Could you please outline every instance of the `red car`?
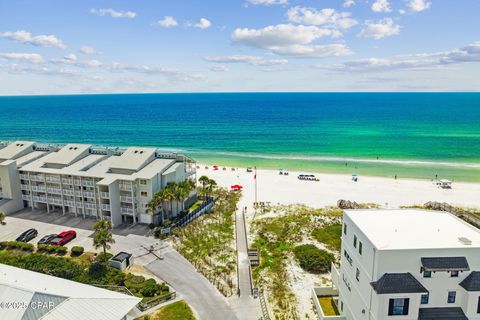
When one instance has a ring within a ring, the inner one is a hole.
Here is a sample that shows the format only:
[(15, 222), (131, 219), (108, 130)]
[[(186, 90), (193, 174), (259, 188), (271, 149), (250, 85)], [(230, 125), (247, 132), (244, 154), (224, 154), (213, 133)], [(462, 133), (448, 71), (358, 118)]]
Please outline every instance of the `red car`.
[(55, 245), (62, 246), (66, 244), (75, 238), (76, 238), (76, 232), (73, 230), (70, 230), (59, 233), (50, 243), (51, 245)]

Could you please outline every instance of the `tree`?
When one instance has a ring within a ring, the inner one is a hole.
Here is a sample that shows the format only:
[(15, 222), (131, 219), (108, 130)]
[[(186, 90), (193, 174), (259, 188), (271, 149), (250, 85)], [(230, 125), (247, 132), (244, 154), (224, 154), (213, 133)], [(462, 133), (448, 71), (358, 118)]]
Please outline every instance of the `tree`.
[(209, 195), (211, 195), (214, 189), (216, 188), (217, 184), (215, 180), (211, 179), (209, 179), (208, 182), (207, 186), (208, 194)]
[(177, 200), (176, 199), (176, 195), (175, 193), (177, 188), (177, 184), (173, 182), (169, 182), (163, 192), (164, 200), (168, 202), (170, 205), (170, 218), (173, 214), (173, 201)]
[(94, 224), (93, 228), (95, 232), (93, 240), (93, 245), (96, 249), (103, 248), (103, 252), (106, 256), (106, 250), (111, 248), (110, 244), (116, 243), (111, 232), (112, 226), (112, 222), (109, 220), (102, 220), (104, 219), (98, 221)]
[(293, 252), (299, 263), (302, 268), (307, 271), (314, 273), (325, 273), (329, 271), (332, 263), (335, 259), (333, 254), (325, 250), (319, 249), (315, 245), (309, 244), (303, 244), (305, 245), (300, 245), (294, 248)]
[(201, 176), (199, 179), (199, 181), (202, 186), (202, 190), (205, 196), (207, 195), (207, 186), (209, 183), (210, 179), (206, 176)]
[(6, 218), (6, 214), (4, 212), (0, 212), (0, 224), (2, 225), (6, 225), (5, 218)]
[(178, 183), (178, 188), (177, 192), (178, 200), (181, 201), (182, 205), (182, 211), (186, 210), (185, 209), (185, 202), (188, 198), (191, 192), (195, 187), (195, 183), (192, 180), (188, 179)]

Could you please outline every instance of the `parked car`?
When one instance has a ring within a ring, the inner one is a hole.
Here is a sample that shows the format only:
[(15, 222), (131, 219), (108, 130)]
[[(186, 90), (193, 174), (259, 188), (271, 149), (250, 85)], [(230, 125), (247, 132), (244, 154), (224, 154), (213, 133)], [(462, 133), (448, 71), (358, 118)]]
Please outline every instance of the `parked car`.
[(37, 237), (38, 233), (37, 229), (31, 228), (22, 233), (16, 240), (18, 242), (28, 242), (34, 238)]
[(76, 238), (76, 232), (73, 230), (70, 230), (59, 233), (50, 243), (51, 245), (55, 245), (62, 246), (66, 244), (75, 238)]
[(46, 235), (40, 240), (39, 240), (37, 244), (50, 244), (53, 239), (57, 237), (57, 235), (55, 234), (48, 234), (50, 235)]

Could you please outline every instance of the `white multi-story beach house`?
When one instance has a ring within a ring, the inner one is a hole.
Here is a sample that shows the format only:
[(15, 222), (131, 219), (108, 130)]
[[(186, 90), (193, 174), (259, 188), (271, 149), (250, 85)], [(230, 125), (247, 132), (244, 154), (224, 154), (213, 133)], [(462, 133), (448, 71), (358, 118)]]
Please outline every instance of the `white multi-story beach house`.
[[(195, 177), (195, 166), (193, 160), (184, 155), (162, 153), (153, 148), (130, 147), (126, 149), (97, 147), (87, 144), (69, 144), (61, 146), (44, 145), (28, 141), (18, 141), (10, 143), (2, 143), (0, 151), (0, 209), (8, 214), (29, 207), (49, 212), (54, 210), (77, 216), (111, 219), (114, 226), (124, 223), (159, 223), (161, 214), (148, 212), (146, 205), (155, 193), (166, 186), (170, 182), (178, 182)], [(182, 206), (173, 206), (174, 216)]]
[(478, 229), (449, 213), (410, 209), (398, 210), (348, 210), (344, 211), (340, 269), (332, 265), (332, 280), (338, 291), (338, 304), (339, 316), (323, 319), (370, 320), (383, 320), (390, 319), (419, 320), (476, 320), (480, 319), (480, 233)]

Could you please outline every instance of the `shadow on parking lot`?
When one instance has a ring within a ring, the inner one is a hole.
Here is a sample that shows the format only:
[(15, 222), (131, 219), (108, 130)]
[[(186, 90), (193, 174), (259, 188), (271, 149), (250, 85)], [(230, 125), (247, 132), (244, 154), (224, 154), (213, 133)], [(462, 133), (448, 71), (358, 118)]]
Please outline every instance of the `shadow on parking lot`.
[[(68, 213), (63, 215), (61, 211), (52, 211), (49, 213), (44, 210), (31, 210), (31, 208), (26, 208), (8, 216), (20, 219), (29, 220), (69, 227), (87, 230), (93, 230), (93, 226), (97, 219), (88, 217), (86, 218), (80, 217), (75, 217), (74, 214)], [(142, 236), (147, 235), (149, 231), (148, 225), (142, 224), (130, 225), (132, 224), (122, 224), (114, 228), (113, 234), (125, 236), (131, 234)], [(92, 237), (93, 233), (89, 236)]]

